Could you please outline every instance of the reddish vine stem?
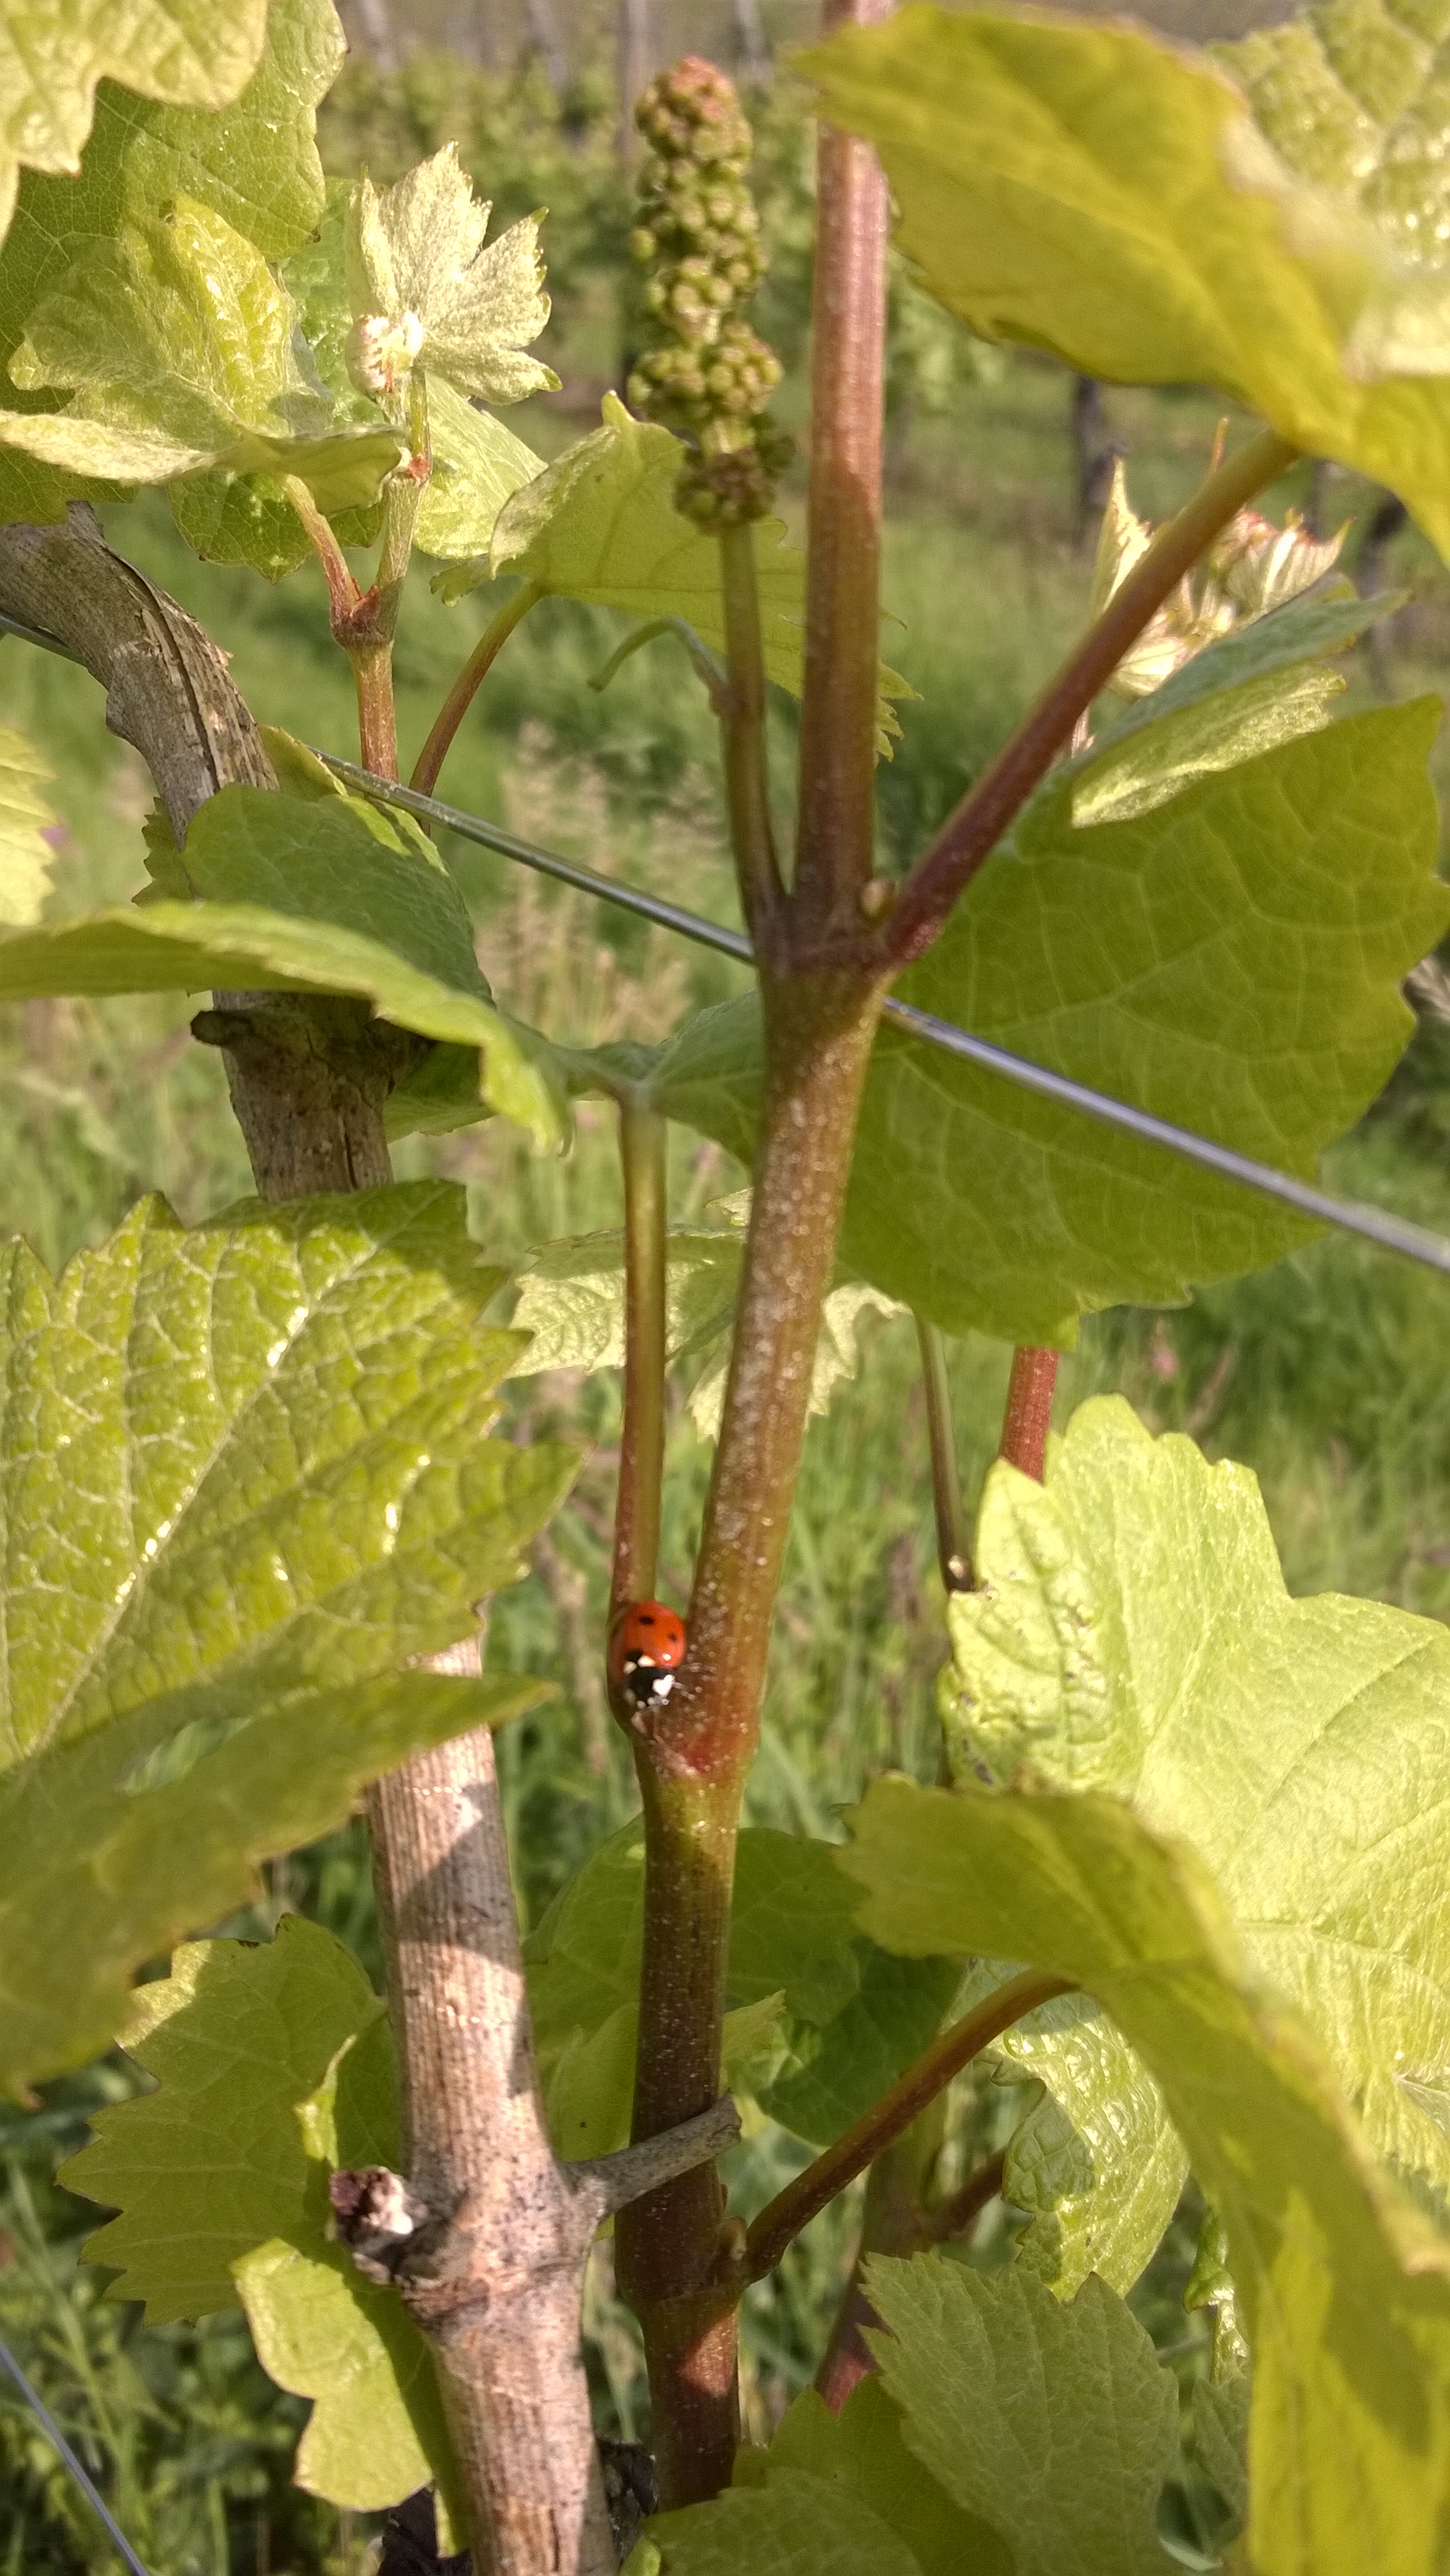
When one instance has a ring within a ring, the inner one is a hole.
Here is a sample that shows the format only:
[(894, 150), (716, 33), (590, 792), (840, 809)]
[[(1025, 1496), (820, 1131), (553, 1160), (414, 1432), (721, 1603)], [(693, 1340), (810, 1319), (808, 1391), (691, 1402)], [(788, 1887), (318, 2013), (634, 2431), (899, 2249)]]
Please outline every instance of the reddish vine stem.
[(408, 782), (418, 793), (432, 793), (450, 746), (473, 699), (496, 658), (519, 623), (544, 594), (538, 583), (524, 583), (512, 594), (487, 625), (449, 691)]
[(1018, 1346), (1014, 1351), (999, 1455), (1039, 1482), (1044, 1480), (1047, 1442), (1060, 1356), (1057, 1351), (1033, 1346)]
[(960, 896), (1065, 745), (1130, 646), (1215, 537), (1256, 494), (1295, 461), (1299, 452), (1271, 431), (1262, 429), (1235, 456), (1216, 466), (1184, 509), (1159, 531), (1136, 567), (917, 861), (876, 936), (864, 939), (844, 925), (802, 951), (802, 960), (820, 968), (849, 966), (895, 974), (930, 948)]
[(929, 2215), (929, 2228), (934, 2243), (946, 2243), (966, 2233), (990, 2202), (1001, 2195), (1005, 2178), (1006, 2152), (1004, 2148), (973, 2172), (959, 2189)]
[(757, 2280), (773, 2269), (797, 2234), (870, 2163), (907, 2130), (923, 2109), (987, 2046), (1020, 2019), (1061, 1994), (1073, 1991), (1072, 1981), (1031, 1969), (997, 1990), (984, 2004), (942, 2033), (877, 2103), (766, 2206), (748, 2229), (743, 2264), (746, 2280)]
[[(744, 1783), (758, 1736), (772, 1618), (804, 1434), (819, 1313), (830, 1281), (856, 1121), (885, 978), (858, 970), (821, 976), (792, 966), (802, 931), (859, 918), (859, 893), (872, 873), (872, 763), (877, 662), (885, 190), (870, 148), (822, 134), (804, 688), (801, 817), (795, 887), (780, 912), (784, 936), (760, 942), (765, 1074), (749, 1234), (733, 1350), (689, 1616), (690, 1647), (674, 1696), (636, 1741), (646, 1823), (646, 1896), (633, 2136), (642, 2139), (705, 2107), (717, 2086), (735, 1843)], [(717, 2178), (707, 2169), (682, 2178), (620, 2217), (617, 2277), (644, 2331), (662, 2504), (672, 2507), (709, 2497), (729, 2482), (738, 2429), (736, 2309), (740, 2287)], [(746, 919), (768, 912), (773, 860), (764, 835), (763, 709), (758, 613), (745, 594), (746, 549), (726, 545), (731, 710), (742, 729), (726, 750), (759, 765), (732, 775), (732, 825)], [(880, 0), (827, 0), (827, 20), (878, 15)]]
[[(885, 289), (888, 204), (885, 178), (871, 146), (822, 123), (818, 145), (817, 231), (812, 325), (811, 452), (804, 680), (801, 715), (799, 813), (793, 929), (802, 940), (861, 929), (860, 897), (874, 866), (874, 763), (878, 684)], [(823, 0), (822, 29), (874, 23), (888, 14), (891, 0)]]

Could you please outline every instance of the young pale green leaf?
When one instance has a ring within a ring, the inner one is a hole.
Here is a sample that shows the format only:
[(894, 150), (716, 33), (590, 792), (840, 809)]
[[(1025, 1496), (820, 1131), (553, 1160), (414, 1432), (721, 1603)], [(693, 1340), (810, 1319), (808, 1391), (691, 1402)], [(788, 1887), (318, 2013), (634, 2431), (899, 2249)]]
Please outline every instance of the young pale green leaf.
[(489, 545), (500, 511), (511, 496), (539, 473), (541, 460), (506, 425), (464, 399), (443, 376), (434, 376), (429, 382), (429, 418), (432, 464), (415, 527), (415, 544), (422, 553), (450, 562), (473, 555)]
[[(522, 1375), (557, 1369), (621, 1367), (624, 1359), (624, 1236), (603, 1234), (545, 1246), (523, 1278), (512, 1323), (533, 1335), (516, 1373)], [(667, 1358), (691, 1362), (695, 1372), (689, 1398), (691, 1416), (703, 1438), (717, 1436), (744, 1251), (741, 1227), (671, 1231), (666, 1241)], [(812, 1375), (810, 1413), (824, 1416), (839, 1384), (854, 1377), (859, 1361), (855, 1330), (864, 1311), (897, 1314), (903, 1309), (863, 1282), (840, 1281), (825, 1300)]]
[(25, 926), (38, 920), (50, 890), (50, 876), (55, 854), (50, 836), (59, 829), (54, 811), (40, 789), (52, 779), (52, 771), (23, 734), (10, 727), (0, 727), (0, 928)]
[[(163, 106), (104, 81), (96, 95), (95, 120), (77, 176), (58, 178), (29, 170), (22, 180), (14, 218), (0, 255), (0, 371), (6, 371), (34, 307), (93, 246), (115, 239), (127, 217), (159, 216), (180, 196), (206, 204), (270, 260), (284, 259), (304, 242), (323, 212), (323, 183), (314, 134), (316, 105), (336, 77), (343, 36), (330, 0), (273, 0), (266, 16), (266, 41), (257, 70), (235, 103), (216, 111)], [(68, 496), (95, 487), (12, 450), (0, 454), (0, 518), (41, 524), (62, 517)], [(301, 561), (306, 542), (294, 513), (274, 496), (272, 512), (286, 527), (291, 562)], [(256, 485), (231, 483), (229, 515), (261, 507)], [(20, 397), (19, 409), (53, 409), (54, 396)], [(221, 525), (209, 532), (224, 561), (227, 530)], [(197, 514), (195, 485), (187, 487), (186, 508)]]
[(20, 1241), (0, 1254), (0, 1454), (4, 1454), (4, 1582), (0, 1608), (0, 2081), (11, 2088), (91, 2055), (119, 2026), (129, 1973), (178, 1935), (247, 1899), (253, 1859), (329, 1831), (360, 1786), (418, 1746), (529, 1705), (537, 1690), (398, 1670), (470, 1632), (478, 1599), (518, 1575), (520, 1549), (557, 1501), (576, 1463), (567, 1451), (484, 1440), (513, 1341), (479, 1322), (500, 1283), (467, 1240), (462, 1193), (433, 1182), (268, 1210), (252, 1207), (188, 1232), (156, 1201), (143, 1202), (102, 1250), (81, 1254), (53, 1281)]
[[(363, 332), (378, 324), (398, 342), (402, 363), (444, 378), (462, 393), (504, 405), (559, 384), (551, 369), (526, 354), (549, 320), (536, 216), (525, 217), (485, 247), (491, 204), (475, 199), (452, 142), (380, 193), (364, 173), (348, 201), (347, 279), (352, 310)], [(373, 390), (392, 392), (393, 384), (382, 375)]]
[[(432, 374), (427, 385), (431, 468), (415, 523), (415, 545), (425, 553), (451, 562), (487, 549), (503, 501), (542, 471), (542, 460), (497, 419), (465, 399), (442, 374)], [(345, 235), (350, 189), (334, 183), (317, 235), (284, 267), (283, 280), (300, 309), (304, 334), (340, 417), (374, 422), (383, 417), (376, 402), (355, 387), (348, 366), (354, 316), (347, 289)]]
[(1198, 2177), (1223, 2220), (1254, 2364), (1249, 2555), (1260, 2576), (1320, 2576), (1372, 2567), (1386, 2576), (1423, 2576), (1442, 2548), (1450, 2481), (1450, 2254), (1383, 2178), (1304, 2031), (1245, 1978), (1233, 1933), (1206, 1866), (1184, 1845), (1165, 1842), (1118, 1800), (1093, 1794), (945, 1792), (879, 1781), (856, 1812), (843, 1866), (864, 1891), (863, 1924), (871, 1936), (909, 1956), (943, 1949), (1030, 1960), (1080, 1984), (1113, 2016), (1160, 2086)]
[[(1438, 830), (1424, 760), (1441, 712), (1436, 701), (1351, 717), (1218, 774), (1198, 775), (1167, 803), (1085, 829), (1071, 813), (1094, 769), (1059, 771), (973, 885), (930, 954), (898, 983), (901, 996), (1018, 1054), (1306, 1178), (1322, 1148), (1349, 1127), (1382, 1087), (1411, 1030), (1399, 982), (1444, 930), (1448, 898), (1433, 873)], [(866, 1088), (840, 1249), (844, 1267), (954, 1332), (976, 1327), (1015, 1341), (1069, 1345), (1080, 1313), (1121, 1302), (1175, 1303), (1195, 1284), (1270, 1262), (1307, 1239), (1304, 1219), (886, 1027), (878, 1039)], [(753, 996), (700, 1015), (665, 1052), (652, 1078), (656, 1104), (750, 1160), (760, 1076), (759, 1012)], [(1131, 736), (1138, 781), (1153, 774), (1152, 734)]]
[[(358, 993), (397, 1026), (474, 1049), (477, 1097), (527, 1128), (543, 1148), (558, 1149), (568, 1138), (570, 1113), (547, 1042), (496, 1010), (475, 958), (467, 911), (440, 860), (416, 829), (349, 795), (316, 800), (235, 785), (206, 801), (193, 821), (183, 857), (170, 851), (159, 898), (0, 939), (0, 997), (228, 987)], [(201, 899), (178, 900), (183, 882)]]
[(1078, 826), (1128, 817), (1170, 800), (1196, 776), (1231, 768), (1305, 732), (1321, 729), (1344, 682), (1323, 660), (1357, 640), (1396, 599), (1364, 601), (1345, 583), (1336, 583), (1312, 599), (1296, 598), (1196, 652), (1156, 690), (1140, 698), (1100, 732), (1073, 765), (1072, 820)]
[[(748, 2089), (779, 2119), (812, 2142), (823, 2143), (849, 2124), (931, 2039), (960, 1978), (954, 1961), (902, 1964), (854, 1937), (830, 1845), (750, 1827), (739, 1837), (728, 1975), (727, 2064), (742, 2068), (773, 2038), (772, 2061), (748, 2066)], [(525, 1945), (530, 2001), (552, 2124), (563, 2153), (597, 2154), (620, 2142), (632, 2085), (643, 1906), (642, 1829), (633, 1823), (603, 1845), (550, 1908)], [(781, 2001), (787, 2021), (777, 2038)]]
[(239, 2302), (231, 2265), (263, 2242), (323, 2228), (328, 2214), (324, 2172), (308, 2157), (296, 2106), (322, 2083), (334, 2059), (383, 2009), (361, 1968), (337, 1939), (301, 1916), (289, 1915), (268, 1944), (215, 1940), (187, 1944), (173, 1955), (169, 1976), (137, 1988), (120, 2042), (158, 2089), (94, 2115), (93, 2141), (65, 2166), (69, 2188), (120, 2213), (88, 2241), (87, 2259), (117, 2269), (111, 2295), (144, 2302), (150, 2322), (199, 2317)]
[(1345, 363), (1356, 377), (1442, 376), (1450, 371), (1450, 268), (1445, 247), (1449, 209), (1444, 150), (1444, 12), (1367, 0), (1319, 1), (1288, 23), (1214, 50), (1249, 95), (1256, 132), (1231, 136), (1230, 166), (1246, 184), (1280, 194), (1290, 241), (1315, 270), (1329, 301), (1350, 324)]
[[(1135, 28), (911, 5), (878, 27), (846, 29), (801, 59), (831, 119), (877, 145), (900, 212), (899, 242), (934, 295), (984, 336), (1026, 341), (1097, 377), (1127, 383), (1210, 383), (1249, 405), (1298, 447), (1338, 460), (1400, 492), (1441, 549), (1450, 546), (1450, 389), (1433, 374), (1361, 380), (1357, 366), (1404, 367), (1406, 345), (1384, 326), (1381, 264), (1339, 239), (1302, 256), (1284, 216), (1286, 170), (1251, 124), (1246, 97), (1218, 68)], [(1416, 18), (1417, 45), (1402, 24), (1366, 7), (1356, 49), (1367, 79), (1382, 62), (1394, 93), (1396, 52), (1426, 60), (1437, 30)], [(1402, 202), (1440, 258), (1437, 188), (1415, 173), (1434, 153), (1395, 154), (1408, 129), (1390, 140)], [(1346, 30), (1345, 55), (1356, 51), (1354, 12), (1323, 10), (1320, 27)], [(1441, 306), (1424, 352), (1441, 369), (1446, 340)], [(1367, 312), (1370, 348), (1356, 352), (1352, 330), (1358, 311)], [(1373, 185), (1373, 172), (1351, 143), (1346, 159)], [(1394, 98), (1381, 97), (1380, 122), (1399, 114)]]
[(118, 0), (101, 10), (90, 0), (9, 0), (0, 29), (0, 233), (13, 211), (20, 166), (51, 172), (74, 172), (90, 128), (97, 86), (108, 77), (151, 99), (185, 107), (219, 110), (233, 103), (255, 73), (264, 43), (268, 0), (235, 0), (220, 8), (214, 0)]
[[(675, 510), (674, 491), (687, 456), (683, 443), (663, 428), (635, 420), (613, 393), (603, 400), (603, 426), (569, 450), (505, 503), (494, 528), (489, 553), (440, 577), (436, 586), (449, 601), (507, 570), (550, 594), (622, 610), (644, 621), (681, 617), (718, 653), (726, 643), (718, 540)], [(773, 681), (798, 696), (803, 672), (804, 556), (787, 542), (781, 521), (761, 522), (754, 539), (766, 670)], [(899, 730), (890, 701), (910, 692), (896, 674), (883, 667), (878, 716), (880, 748)]]
[[(1189, 1439), (1152, 1439), (1122, 1400), (1084, 1404), (1051, 1457), (1045, 1486), (1000, 1465), (988, 1475), (976, 1540), (980, 1590), (948, 1605), (955, 1671), (942, 1701), (958, 1774), (1122, 1796), (1155, 1830), (1183, 1838), (1210, 1864), (1256, 1975), (1304, 2017), (1380, 2154), (1450, 2205), (1450, 1925), (1438, 1901), (1450, 1832), (1445, 1799), (1431, 1792), (1450, 1693), (1450, 1638), (1443, 1627), (1376, 1602), (1288, 1597), (1256, 1483), (1246, 1469), (1208, 1463)], [(1079, 2173), (1043, 2161), (1044, 2115), (1022, 2151), (1036, 2206), (1050, 2210), (1042, 2267), (1069, 2285), (1093, 2267), (1127, 2287), (1150, 2255), (1182, 2184), (1183, 2156), (1150, 2078), (1115, 2034), (1097, 2035), (1075, 2003), (1057, 2006), (1013, 2049), (1078, 2127)], [(1053, 2209), (1054, 2183), (1067, 2183), (1065, 2207)]]
[(871, 2337), (886, 2388), (901, 2409), (904, 2442), (958, 2506), (996, 2532), (1009, 2549), (1014, 2576), (1166, 2576), (1176, 2563), (1157, 2536), (1156, 2517), (1160, 2492), (1178, 2457), (1177, 2382), (1121, 2299), (1094, 2277), (1066, 2304), (1017, 2266), (987, 2278), (937, 2254), (904, 2262), (872, 2256), (866, 2274), (870, 2298), (888, 2333)]
[(403, 452), (403, 441), (387, 423), (333, 425), (333, 404), (302, 351), (295, 307), (256, 247), (200, 201), (180, 198), (165, 218), (126, 221), (115, 240), (95, 243), (28, 314), (24, 337), (9, 364), (13, 382), (24, 392), (70, 391), (75, 398), (64, 411), (0, 413), (0, 442), (62, 469), (129, 482), (168, 481), (201, 470), (300, 476), (324, 510), (366, 504)]

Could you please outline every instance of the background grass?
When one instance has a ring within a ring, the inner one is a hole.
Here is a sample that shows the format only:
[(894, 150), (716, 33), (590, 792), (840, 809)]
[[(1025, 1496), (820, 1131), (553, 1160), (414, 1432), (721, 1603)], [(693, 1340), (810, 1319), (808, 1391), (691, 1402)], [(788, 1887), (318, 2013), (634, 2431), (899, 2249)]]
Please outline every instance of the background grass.
[[(1448, 1616), (1446, 1282), (1341, 1238), (1169, 1314), (1095, 1317), (1063, 1371), (1058, 1418), (1090, 1391), (1120, 1388), (1154, 1428), (1180, 1428), (1257, 1469), (1293, 1589), (1346, 1588)], [(94, 2215), (50, 2179), (93, 2108), (133, 2081), (117, 2056), (0, 2118), (8, 2178), (0, 2219), (0, 2325), (87, 2456), (156, 2576), (247, 2576), (360, 2568), (369, 2532), (292, 2491), (287, 2475), (301, 2409), (262, 2378), (238, 2315), (148, 2332), (75, 2257)], [(1062, 370), (1032, 355), (974, 361), (961, 343), (932, 361), (948, 407), (932, 412), (909, 368), (898, 367), (887, 555), (892, 657), (918, 690), (879, 796), (887, 863), (900, 866), (975, 775), (1081, 620), (1088, 586)], [(944, 1652), (920, 1389), (909, 1328), (867, 1324), (860, 1373), (809, 1435), (749, 1813), (754, 1820), (830, 1836), (838, 1809), (881, 1767), (935, 1773), (934, 1682)], [(696, 683), (667, 646), (631, 659), (603, 698), (586, 687), (622, 630), (610, 616), (552, 604), (514, 637), (449, 760), (445, 793), (532, 836), (728, 919), (736, 907), (716, 816), (716, 747)], [(187, 1004), (35, 1002), (0, 1021), (0, 1232), (24, 1231), (51, 1265), (104, 1236), (139, 1192), (159, 1188), (190, 1218), (244, 1193), (249, 1179), (216, 1058), (189, 1041)], [(524, 1383), (513, 1410), (520, 1437), (562, 1427), (592, 1444), (580, 1484), (521, 1585), (496, 1605), (491, 1652), (556, 1680), (560, 1699), (501, 1739), (501, 1773), (527, 1920), (635, 1805), (627, 1759), (608, 1724), (598, 1674), (619, 1404), (612, 1379)], [(518, 1013), (578, 1041), (661, 1034), (689, 1009), (734, 988), (735, 971), (459, 845), (447, 851), (475, 909), (487, 971)], [(277, 591), (189, 556), (162, 505), (112, 513), (112, 537), (223, 641), (254, 711), (342, 752), (354, 749), (351, 682), (328, 640), (321, 582), (306, 570)], [(99, 694), (83, 674), (10, 641), (0, 647), (0, 713), (45, 747), (66, 826), (53, 909), (124, 899), (140, 885), (148, 784), (135, 757), (105, 732)], [(441, 1168), (467, 1184), (478, 1237), (500, 1253), (619, 1222), (619, 1189), (609, 1115), (588, 1104), (569, 1160), (537, 1162), (501, 1122), (398, 1154), (401, 1173)], [(1330, 1183), (1449, 1230), (1450, 1033), (1427, 1023), (1380, 1108), (1327, 1159)], [(848, 2250), (854, 2210), (845, 2202), (818, 2222), (746, 2308), (746, 2418), (760, 2437), (813, 2368)], [(29, 2417), (0, 2389), (0, 2571), (99, 2571), (110, 2555)], [(547, 454), (581, 432), (619, 336), (619, 298), (581, 217), (556, 342), (566, 397), (529, 407), (519, 426)], [(1411, 531), (1396, 538), (1388, 568), (1410, 600), (1350, 675), (1359, 697), (1442, 688), (1450, 650), (1450, 580)], [(1106, 401), (1140, 509), (1161, 516), (1202, 471), (1218, 408), (1204, 395), (1121, 392)], [(271, 1866), (264, 1902), (226, 1929), (264, 1935), (289, 1905), (331, 1924), (377, 1973), (376, 1934), (360, 1826)], [(445, 611), (417, 577), (404, 612), (398, 655), (400, 733), (407, 758), (490, 607), (485, 594)], [(1009, 1353), (979, 1337), (954, 1346), (951, 1373), (965, 1484), (974, 1493), (996, 1445)], [(599, 2258), (586, 2316), (602, 2421), (644, 2430), (635, 2340)], [(684, 1600), (710, 1459), (677, 1399), (672, 1420), (661, 1590)], [(400, 157), (432, 145), (456, 91), (443, 81), (400, 137), (396, 102), (356, 101), (334, 133), (335, 158), (354, 146), (363, 108)], [(1136, 2299), (1165, 2349), (1194, 2343), (1178, 2302), (1192, 2233), (1186, 2218)], [(685, 1221), (743, 1177), (714, 1146), (672, 1137), (673, 1209)], [(778, 182), (779, 330), (800, 335), (799, 190)], [(1351, 562), (1375, 496), (1348, 477), (1304, 474), (1275, 497), (1358, 521)], [(773, 2189), (800, 2151), (768, 2131), (737, 2151), (737, 2182), (747, 2202)], [(965, 2088), (959, 2125), (981, 2136), (1011, 2108)], [(773, 752), (782, 805), (789, 801), (794, 719), (777, 708)], [(769, 168), (788, 177), (801, 137), (783, 114)], [(1006, 2251), (1000, 2219), (975, 2250), (986, 2261)]]

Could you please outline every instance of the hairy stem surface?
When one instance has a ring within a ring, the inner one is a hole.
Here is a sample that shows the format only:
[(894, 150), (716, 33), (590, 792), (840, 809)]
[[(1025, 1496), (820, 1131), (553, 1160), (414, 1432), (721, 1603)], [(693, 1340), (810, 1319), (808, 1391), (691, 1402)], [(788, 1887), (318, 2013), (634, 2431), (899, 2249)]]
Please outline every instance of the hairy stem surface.
[(1020, 1345), (1014, 1350), (999, 1455), (1039, 1482), (1044, 1480), (1047, 1443), (1060, 1356), (1057, 1350)]

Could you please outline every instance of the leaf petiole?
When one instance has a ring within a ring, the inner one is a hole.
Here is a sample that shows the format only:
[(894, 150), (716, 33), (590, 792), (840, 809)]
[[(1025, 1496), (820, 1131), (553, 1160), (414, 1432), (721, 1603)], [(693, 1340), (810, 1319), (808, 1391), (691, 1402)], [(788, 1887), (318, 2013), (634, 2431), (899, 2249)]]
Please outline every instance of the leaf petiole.
[(526, 581), (504, 603), (479, 638), (446, 697), (414, 769), (410, 784), (418, 793), (431, 793), (456, 732), (480, 685), (514, 629), (545, 594), (542, 584)]
[(788, 2184), (750, 2224), (741, 2261), (743, 2281), (754, 2282), (773, 2270), (796, 2235), (875, 2159), (910, 2127), (926, 2106), (987, 2046), (1015, 2023), (1062, 1994), (1074, 1991), (1072, 1980), (1030, 1969), (996, 1990), (983, 2004), (944, 2031), (868, 2112)]

